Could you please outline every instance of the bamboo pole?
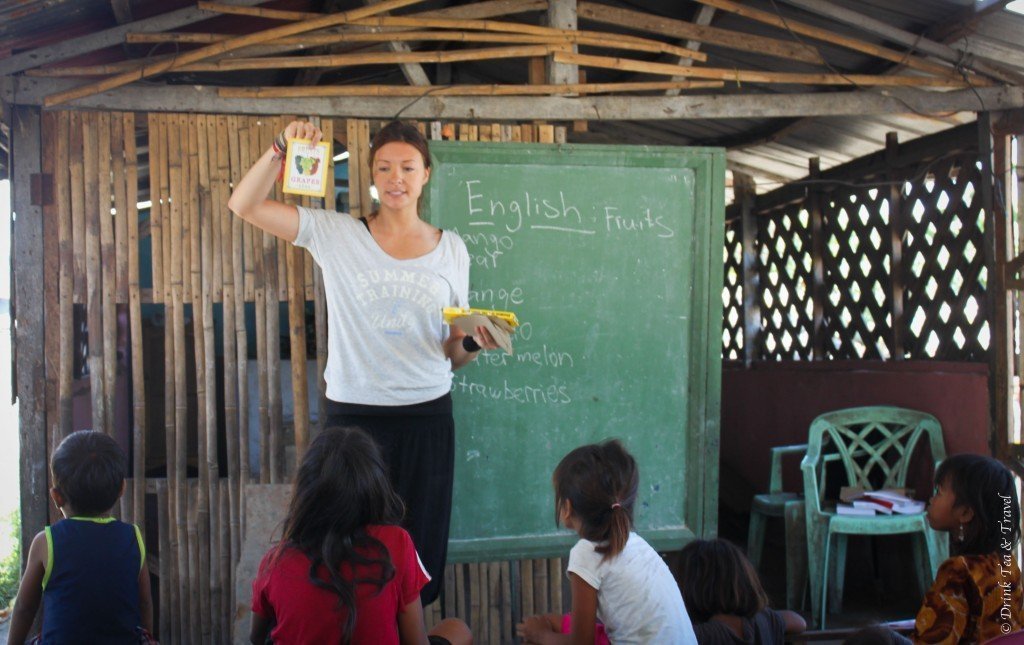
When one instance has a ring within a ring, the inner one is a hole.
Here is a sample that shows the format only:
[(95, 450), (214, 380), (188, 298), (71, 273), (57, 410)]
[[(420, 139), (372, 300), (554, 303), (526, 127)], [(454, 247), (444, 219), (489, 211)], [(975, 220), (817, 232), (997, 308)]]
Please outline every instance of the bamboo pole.
[[(206, 116), (189, 114), (187, 122), (190, 158), (193, 162), (192, 171), (198, 178), (198, 183), (189, 185), (190, 192), (198, 190), (198, 199), (193, 201), (193, 226), (190, 231), (189, 241), (193, 251), (192, 292), (192, 307), (197, 403), (198, 480), (196, 494), (196, 528), (198, 559), (198, 578), (200, 609), (198, 619), (200, 626), (202, 642), (211, 642), (214, 631), (213, 620), (213, 579), (211, 558), (214, 539), (210, 530), (211, 518), (215, 517), (212, 509), (210, 455), (209, 447), (211, 439), (211, 414), (215, 422), (217, 412), (210, 407), (210, 395), (215, 392), (208, 378), (207, 361), (213, 359), (213, 348), (207, 344), (207, 325), (212, 330), (212, 320), (207, 320), (206, 302), (209, 296), (208, 272), (210, 260), (205, 248), (208, 243), (208, 224), (212, 202), (209, 173)], [(214, 432), (213, 441), (213, 458), (216, 459), (216, 437)], [(201, 223), (196, 227), (196, 213)]]
[(149, 161), (150, 192), (149, 231), (151, 243), (152, 273), (152, 299), (154, 303), (163, 302), (162, 285), (162, 235), (161, 235), (163, 188), (161, 184), (162, 178), (158, 158), (159, 148), (162, 144), (158, 135), (159, 129), (158, 122), (159, 116), (149, 112), (147, 116), (147, 126)]
[(511, 638), (515, 635), (515, 625), (517, 621), (514, 618), (512, 610), (514, 599), (512, 592), (511, 565), (510, 561), (502, 561), (497, 565), (500, 570), (500, 587), (498, 593), (500, 600), (498, 607), (500, 614), (500, 622), (502, 633), (502, 641)]
[(199, 487), (196, 479), (188, 480), (187, 493), (189, 501), (187, 520), (188, 548), (188, 560), (190, 564), (190, 591), (192, 607), (198, 610), (189, 615), (187, 620), (190, 627), (192, 643), (209, 643), (208, 634), (203, 634), (204, 618), (201, 613), (203, 605), (201, 600), (203, 583), (199, 580), (205, 572), (202, 568), (200, 557), (200, 544), (198, 530), (198, 516), (197, 499), (199, 495)]
[(169, 529), (171, 522), (166, 479), (158, 479), (154, 482), (156, 487), (157, 511), (158, 546), (159, 560), (158, 567), (159, 583), (158, 587), (160, 603), (158, 613), (159, 617), (158, 636), (160, 642), (167, 643), (177, 642), (177, 638), (173, 635), (172, 622), (176, 617), (173, 613), (174, 606), (172, 602), (171, 569), (172, 549)]
[(211, 577), (213, 584), (211, 591), (212, 632), (214, 640), (218, 640), (228, 615), (224, 610), (224, 595), (230, 591), (224, 584), (223, 550), (230, 550), (229, 511), (221, 506), (228, 500), (222, 498), (221, 474), (220, 469), (217, 397), (217, 359), (214, 311), (214, 301), (223, 294), (221, 231), (224, 218), (224, 205), (227, 201), (226, 182), (222, 180), (226, 171), (226, 136), (223, 150), (218, 136), (219, 122), (227, 123), (224, 116), (207, 115), (207, 134), (208, 158), (211, 187), (211, 202), (209, 215), (203, 214), (203, 237), (204, 281), (209, 278), (213, 283), (204, 286), (204, 329), (206, 352), (207, 406), (214, 414), (208, 417), (207, 460), (211, 480), (210, 487)]
[[(561, 43), (583, 44), (611, 48), (619, 48), (670, 54), (704, 62), (707, 55), (695, 50), (640, 37), (616, 33), (560, 29), (514, 22), (438, 16), (436, 11), (408, 16), (391, 16), (381, 15), (352, 20), (348, 24), (373, 29), (373, 34), (332, 34), (324, 36), (309, 35), (318, 44), (332, 44), (329, 38), (355, 36), (364, 41), (370, 41), (395, 35), (387, 29), (403, 28), (420, 29), (431, 28), (449, 30), (453, 35), (449, 40), (470, 42), (474, 40), (467, 30), (516, 34), (540, 37), (559, 38)], [(210, 2), (199, 2), (200, 6), (212, 11), (243, 15), (273, 15), (275, 19), (299, 21), (305, 21), (316, 16), (298, 12), (257, 10)], [(274, 44), (292, 44), (278, 40)], [(417, 38), (402, 38), (407, 41)], [(426, 40), (431, 38), (423, 37), (419, 40)]]
[[(167, 121), (167, 115), (151, 115), (149, 124), (150, 174), (158, 180), (151, 183), (151, 191), (159, 187), (159, 191), (152, 200), (154, 207), (161, 203), (161, 207), (151, 212), (151, 231), (153, 235), (154, 282), (158, 261), (168, 268), (167, 279), (167, 289), (161, 294), (164, 305), (164, 414), (166, 477), (167, 514), (159, 521), (167, 523), (169, 551), (162, 552), (161, 558), (167, 557), (169, 573), (169, 602), (164, 606), (170, 615), (170, 636), (173, 643), (181, 642), (179, 628), (182, 612), (178, 561), (179, 545), (178, 538), (177, 489), (175, 401), (174, 334), (174, 309), (169, 286), (171, 275), (170, 265), (162, 262), (165, 246), (171, 242), (172, 207), (177, 208), (178, 202), (172, 205), (169, 198), (170, 194)], [(155, 236), (162, 227), (166, 233), (160, 240)]]
[[(232, 535), (232, 566), (237, 561), (241, 545), (241, 536), (245, 530), (243, 509), (245, 487), (251, 480), (249, 454), (248, 393), (247, 359), (248, 355), (244, 305), (244, 273), (242, 261), (243, 221), (239, 217), (231, 216), (230, 251), (233, 301), (225, 304), (225, 310), (232, 308), (234, 327), (227, 327), (227, 313), (225, 317), (225, 339), (233, 329), (234, 347), (225, 347), (225, 353), (233, 353), (235, 360), (235, 370), (237, 390), (237, 432), (239, 437), (237, 475), (232, 481), (232, 490), (236, 500), (232, 507), (238, 528)], [(237, 185), (248, 160), (248, 128), (243, 128), (244, 118), (232, 116), (229, 120), (229, 159), (232, 184)], [(227, 382), (231, 374), (226, 368), (225, 373)]]
[[(206, 425), (206, 464), (199, 464), (207, 469), (207, 494), (209, 498), (209, 519), (207, 524), (210, 536), (209, 551), (211, 633), (215, 641), (220, 632), (223, 616), (221, 609), (223, 590), (220, 567), (220, 553), (224, 525), (220, 524), (220, 481), (218, 446), (218, 433), (216, 349), (213, 306), (215, 286), (220, 278), (220, 271), (214, 268), (220, 266), (219, 251), (219, 213), (228, 196), (220, 194), (216, 168), (218, 159), (216, 131), (216, 116), (205, 116), (205, 133), (200, 122), (200, 151), (207, 150), (205, 162), (201, 161), (200, 169), (206, 167), (210, 201), (201, 212), (201, 232), (202, 310), (203, 314)], [(215, 197), (224, 201), (214, 201)]]
[(663, 75), (711, 79), (744, 83), (868, 86), (959, 88), (968, 86), (966, 81), (942, 77), (889, 75), (793, 73), (783, 72), (767, 72), (691, 67), (659, 63), (650, 63), (638, 60), (555, 52), (553, 56), (556, 62), (623, 71), (639, 72)]
[(550, 612), (557, 612), (560, 608), (551, 604), (548, 593), (548, 575), (549, 560), (534, 560), (534, 566), (533, 571), (534, 575), (535, 609), (538, 614), (542, 614)]
[[(231, 534), (222, 532), (219, 536), (219, 559), (218, 570), (220, 574), (220, 584), (222, 591), (220, 596), (221, 602), (218, 610), (215, 606), (215, 610), (220, 617), (220, 627), (219, 638), (220, 642), (227, 643), (231, 642), (231, 633), (233, 610), (232, 562), (230, 550)], [(230, 481), (226, 478), (220, 478), (217, 486), (219, 497), (218, 507), (220, 511), (218, 526), (222, 528), (230, 526)]]
[(702, 3), (765, 24), (771, 25), (789, 32), (808, 37), (880, 58), (915, 69), (949, 78), (956, 78), (955, 70), (946, 65), (936, 63), (916, 56), (911, 52), (901, 52), (843, 35), (833, 31), (816, 27), (729, 0), (697, 0)]
[(293, 246), (285, 252), (288, 272), (288, 305), (291, 373), (293, 398), (293, 419), (296, 473), (309, 441), (309, 422), (308, 393), (306, 373), (306, 343), (304, 271), (305, 249)]
[(72, 399), (74, 332), (73, 256), (72, 221), (74, 208), (71, 193), (74, 174), (70, 169), (74, 164), (74, 158), (78, 157), (79, 173), (81, 173), (80, 150), (73, 150), (69, 141), (70, 113), (66, 111), (58, 112), (56, 158), (61, 162), (56, 165), (56, 195), (59, 263), (58, 284), (59, 301), (58, 310), (59, 322), (58, 405), (57, 441), (61, 440), (72, 432)]
[(550, 590), (549, 592), (551, 600), (550, 604), (551, 608), (549, 611), (553, 611), (557, 613), (563, 613), (565, 610), (562, 597), (562, 586), (563, 570), (561, 558), (548, 559), (549, 571), (548, 579), (550, 584)]
[(223, 227), (222, 221), (226, 219), (227, 212), (226, 205), (229, 195), (226, 178), (227, 160), (226, 138), (224, 143), (222, 163), (220, 142), (217, 136), (218, 121), (226, 124), (226, 116), (209, 115), (207, 125), (209, 149), (209, 160), (212, 204), (210, 213), (212, 230), (212, 248), (215, 255), (212, 263), (211, 284), (211, 297), (213, 302), (223, 302), (223, 265), (220, 253)]
[[(188, 523), (189, 509), (187, 490), (187, 415), (186, 344), (184, 318), (184, 301), (182, 252), (185, 212), (183, 194), (183, 164), (185, 157), (181, 149), (184, 134), (180, 115), (171, 115), (167, 121), (169, 177), (171, 216), (169, 241), (171, 249), (170, 282), (172, 315), (174, 395), (174, 444), (175, 452), (173, 466), (175, 473), (174, 485), (176, 524), (178, 539), (177, 561), (178, 567), (178, 584), (181, 591), (179, 621), (197, 624), (192, 618), (198, 614), (197, 595), (191, 593)], [(192, 637), (198, 643), (198, 634), (185, 629), (183, 623), (180, 638)]]
[[(668, 54), (692, 60), (706, 61), (706, 54), (693, 50), (650, 39), (628, 37), (606, 32), (587, 32), (552, 29), (544, 33), (527, 33), (490, 31), (481, 33), (460, 30), (424, 31), (347, 32), (276, 39), (265, 44), (271, 46), (303, 48), (350, 43), (413, 42), (492, 43), (535, 44), (574, 44), (598, 46), (605, 48)], [(231, 35), (214, 33), (166, 32), (162, 33), (131, 33), (126, 35), (126, 42), (147, 44), (160, 43), (191, 44), (209, 44), (229, 39)], [(78, 68), (91, 71), (95, 75), (124, 71), (132, 61)], [(25, 71), (28, 76), (67, 76), (66, 70), (77, 69), (72, 67), (58, 68), (42, 68)]]
[[(227, 456), (227, 474), (224, 503), (227, 507), (228, 540), (222, 544), (222, 551), (227, 552), (227, 562), (221, 562), (227, 575), (224, 591), (225, 597), (230, 598), (233, 589), (231, 569), (240, 546), (239, 497), (240, 458), (239, 415), (238, 403), (239, 389), (243, 384), (237, 381), (238, 364), (235, 309), (235, 278), (233, 264), (233, 225), (236, 218), (228, 212), (219, 219), (222, 231), (220, 238), (219, 259), (222, 267), (223, 363), (224, 420)], [(225, 195), (231, 167), (237, 165), (238, 154), (237, 133), (237, 117), (227, 117), (217, 116), (215, 125), (217, 145), (217, 168), (218, 182), (223, 184), (219, 194)], [(226, 202), (215, 202), (215, 207), (223, 209)], [(226, 611), (223, 616), (230, 616), (232, 612)]]
[(368, 171), (365, 164), (366, 159), (363, 155), (363, 151), (359, 146), (359, 126), (360, 120), (350, 118), (346, 120), (347, 136), (347, 143), (350, 154), (348, 166), (349, 191), (348, 192), (350, 214), (356, 217), (364, 217), (363, 202), (369, 197), (362, 194), (361, 187), (361, 177)]
[(114, 274), (115, 268), (113, 225), (111, 213), (111, 181), (110, 177), (111, 161), (111, 121), (109, 112), (99, 112), (98, 117), (99, 122), (98, 173), (98, 206), (100, 241), (102, 328), (103, 342), (101, 346), (103, 359), (102, 381), (104, 404), (104, 428), (107, 433), (113, 435), (114, 431), (113, 416), (117, 374), (117, 322), (115, 296), (116, 279)]
[(519, 561), (521, 592), (520, 598), (522, 607), (522, 616), (526, 617), (534, 615), (538, 613), (535, 609), (534, 599), (535, 589), (534, 591), (533, 560), (525, 559)]
[(83, 151), (84, 145), (83, 112), (72, 111), (69, 116), (69, 147), (71, 152), (70, 163), (71, 234), (72, 250), (72, 283), (73, 301), (84, 305), (87, 301), (87, 292), (85, 246), (86, 234), (84, 156)]
[(88, 84), (49, 96), (44, 99), (44, 106), (51, 107), (69, 101), (120, 87), (132, 82), (177, 69), (184, 65), (202, 60), (248, 46), (265, 42), (276, 38), (289, 36), (350, 22), (357, 19), (374, 15), (420, 2), (423, 0), (386, 0), (376, 4), (346, 12), (330, 14), (312, 20), (286, 25), (239, 37), (182, 54), (170, 60), (151, 64), (144, 64), (136, 70), (123, 73), (99, 82)]
[[(199, 234), (195, 215), (198, 187), (197, 159), (196, 142), (192, 138), (195, 114), (182, 113), (177, 115), (179, 132), (182, 139), (182, 253), (179, 259), (183, 266), (182, 271), (183, 303), (187, 306), (192, 305), (199, 289), (194, 289), (194, 284), (198, 278), (198, 239), (193, 238)], [(195, 319), (197, 312), (193, 311), (191, 318)]]
[[(282, 483), (284, 471), (280, 374), (280, 311), (279, 272), (282, 261), (278, 253), (279, 247), (277, 237), (263, 232), (264, 275), (266, 316), (265, 320), (266, 348), (267, 402), (269, 428), (268, 443), (269, 448), (270, 482), (275, 483)], [(265, 139), (261, 148), (265, 150), (270, 144), (270, 140), (284, 127), (279, 118), (269, 120), (269, 129), (264, 128)], [(275, 198), (279, 201), (283, 201), (279, 186), (275, 184)]]
[(138, 199), (138, 171), (134, 113), (127, 112), (122, 115), (122, 128), (125, 136), (127, 228), (127, 292), (131, 347), (132, 392), (133, 406), (133, 475), (135, 484), (133, 518), (140, 527), (145, 527), (146, 457), (147, 429), (148, 425), (144, 370), (143, 338), (139, 284), (139, 248), (137, 203)]
[[(127, 189), (125, 173), (125, 140), (126, 134), (121, 113), (111, 113), (111, 158), (115, 215), (113, 220), (114, 246), (114, 304), (124, 304), (128, 302), (128, 264)], [(133, 132), (127, 136), (135, 136)]]
[[(268, 271), (264, 249), (266, 234), (254, 228), (252, 257), (254, 266), (254, 285), (256, 348), (258, 372), (259, 406), (258, 404), (259, 422), (260, 484), (267, 484), (271, 482), (271, 460), (270, 455), (272, 448), (270, 441), (268, 397), (268, 363), (269, 359), (267, 337), (267, 293), (266, 286)], [(263, 142), (274, 135), (267, 136), (258, 121), (251, 134), (250, 144), (251, 158), (258, 159), (261, 155)]]
[(218, 88), (218, 95), (223, 98), (292, 98), (362, 96), (414, 97), (419, 96), (532, 96), (580, 94), (605, 94), (692, 89), (719, 88), (724, 85), (724, 81), (709, 81), (693, 80), (682, 81), (611, 83), (586, 83), (559, 85), (550, 84), (532, 85), (462, 85), (422, 87), (418, 86), (366, 85), (302, 86), (245, 88)]
[(96, 113), (85, 113), (83, 117), (83, 145), (86, 227), (85, 247), (87, 298), (87, 323), (89, 331), (88, 363), (90, 374), (93, 428), (109, 432), (105, 426), (106, 418), (103, 371), (103, 316), (102, 303), (100, 226), (98, 178), (98, 140), (98, 119)]

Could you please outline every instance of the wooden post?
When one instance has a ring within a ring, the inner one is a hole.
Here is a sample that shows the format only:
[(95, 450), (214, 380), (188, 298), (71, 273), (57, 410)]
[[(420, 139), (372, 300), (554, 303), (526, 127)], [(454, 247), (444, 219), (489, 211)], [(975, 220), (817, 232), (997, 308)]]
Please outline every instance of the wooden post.
[[(550, 0), (547, 14), (547, 23), (550, 28), (573, 30), (577, 30), (577, 9), (576, 0)], [(572, 84), (577, 82), (579, 77), (578, 66), (574, 64), (556, 62), (550, 54), (546, 59), (549, 82), (553, 84)], [(573, 44), (572, 49), (573, 53), (578, 52), (578, 47)]]
[(127, 294), (130, 331), (133, 414), (133, 464), (134, 498), (133, 521), (141, 527), (145, 526), (147, 408), (146, 403), (139, 275), (138, 219), (137, 204), (138, 194), (137, 155), (135, 132), (135, 114), (126, 113), (122, 116), (125, 148), (126, 172), (127, 264)]
[(83, 150), (85, 210), (85, 246), (87, 298), (86, 302), (88, 333), (88, 364), (90, 375), (93, 429), (107, 431), (105, 427), (106, 418), (104, 389), (103, 332), (103, 321), (101, 297), (101, 280), (100, 205), (98, 191), (98, 121), (96, 113), (85, 113), (83, 117)]
[(889, 223), (890, 234), (887, 246), (890, 258), (890, 273), (891, 281), (890, 298), (892, 327), (890, 341), (893, 360), (904, 361), (905, 353), (904, 345), (906, 326), (904, 310), (905, 274), (903, 262), (903, 237), (906, 226), (903, 208), (902, 184), (896, 163), (899, 147), (897, 132), (887, 132), (886, 137), (885, 159), (887, 168), (886, 175), (889, 182)]
[(73, 255), (72, 222), (73, 201), (71, 195), (74, 173), (69, 170), (69, 159), (79, 157), (78, 173), (81, 177), (80, 152), (70, 150), (69, 138), (70, 114), (65, 110), (59, 116), (56, 158), (62, 160), (58, 166), (59, 176), (56, 193), (57, 203), (59, 271), (58, 276), (60, 300), (59, 305), (59, 333), (58, 426), (58, 440), (70, 434), (72, 424), (73, 339), (74, 335), (73, 322), (74, 300), (73, 285)]
[[(807, 193), (806, 204), (811, 222), (811, 244), (813, 275), (812, 292), (813, 314), (812, 337), (812, 360), (824, 360), (826, 355), (825, 349), (826, 345), (823, 310), (826, 295), (825, 290), (824, 263), (825, 243), (823, 226), (822, 197), (820, 190), (813, 183)], [(815, 157), (809, 160), (809, 179), (816, 179), (820, 177), (820, 159)]]
[[(44, 112), (41, 116), (41, 148), (49, 153), (41, 155), (42, 171), (33, 189), (35, 199), (42, 208), (43, 226), (43, 253), (49, 267), (53, 267), (54, 259), (59, 257), (59, 220), (62, 215), (58, 210), (56, 194), (60, 189), (60, 184), (66, 183), (66, 157), (58, 157), (52, 153), (58, 150), (61, 133), (59, 125), (60, 114), (56, 112)], [(58, 409), (58, 394), (60, 374), (60, 340), (59, 335), (60, 281), (52, 279), (52, 275), (43, 282), (44, 357), (44, 369), (46, 380), (44, 389), (47, 449), (48, 454), (52, 454), (61, 438)], [(51, 505), (51, 522), (59, 518), (59, 512)]]
[(1011, 152), (1008, 135), (993, 131), (993, 114), (986, 112), (978, 115), (979, 158), (982, 165), (981, 180), (982, 203), (986, 213), (985, 234), (985, 262), (991, 280), (987, 295), (992, 324), (991, 358), (993, 375), (991, 391), (994, 428), (991, 443), (996, 458), (1008, 459), (1014, 419), (1014, 315), (1013, 292), (1007, 288), (1006, 264), (1013, 256), (1013, 214), (1009, 204), (1010, 191), (1005, 189), (1003, 198), (995, 200), (995, 191), (1001, 185), (1008, 188), (1010, 184)]
[(753, 362), (761, 358), (761, 347), (762, 341), (760, 303), (760, 277), (758, 247), (758, 220), (755, 211), (756, 188), (753, 178), (749, 175), (733, 171), (733, 184), (736, 202), (740, 204), (741, 214), (741, 222), (742, 264), (741, 264), (743, 296), (742, 315), (744, 323), (743, 355), (745, 366), (750, 367)]
[[(13, 224), (12, 253), (14, 300), (12, 330), (16, 380), (15, 389), (19, 405), (21, 532), (21, 543), (27, 546), (46, 523), (48, 504), (46, 426), (44, 390), (44, 353), (43, 300), (39, 297), (44, 283), (43, 224), (41, 207), (33, 202), (30, 188), (33, 175), (40, 175), (42, 168), (42, 159), (39, 110), (27, 107), (14, 107), (11, 133), (12, 155), (12, 210), (17, 216)], [(22, 549), (22, 564), (23, 568), (28, 554), (28, 547)]]
[(102, 111), (98, 116), (99, 120), (98, 175), (98, 207), (100, 243), (102, 330), (90, 330), (90, 344), (94, 333), (102, 332), (102, 356), (103, 364), (102, 381), (103, 389), (102, 393), (93, 392), (93, 401), (100, 395), (104, 400), (104, 432), (114, 435), (114, 400), (117, 372), (117, 322), (115, 296), (116, 279), (115, 274), (115, 254), (113, 220), (111, 213), (111, 113)]

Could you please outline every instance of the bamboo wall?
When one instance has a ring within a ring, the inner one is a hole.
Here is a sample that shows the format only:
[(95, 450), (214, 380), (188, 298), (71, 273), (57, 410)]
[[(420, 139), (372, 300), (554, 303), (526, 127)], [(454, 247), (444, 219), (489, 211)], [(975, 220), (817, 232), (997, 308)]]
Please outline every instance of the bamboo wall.
[[(299, 460), (312, 432), (306, 392), (306, 302), (313, 302), (317, 368), (321, 375), (326, 359), (326, 311), (319, 271), (305, 251), (263, 233), (233, 216), (225, 206), (232, 187), (292, 117), (72, 112), (44, 112), (42, 125), (44, 174), (52, 176), (52, 198), (44, 209), (44, 264), (57, 278), (45, 280), (46, 398), (49, 451), (73, 429), (75, 354), (85, 354), (92, 427), (110, 432), (129, 450), (132, 476), (119, 509), (120, 517), (145, 527), (150, 571), (157, 585), (157, 634), (164, 643), (228, 642), (231, 638), (233, 576), (244, 529), (243, 483), (283, 483), (294, 468), (285, 455)], [(428, 625), (450, 615), (466, 619), (480, 643), (513, 642), (514, 625), (523, 615), (564, 609), (568, 600), (561, 559), (448, 565), (443, 596), (426, 611)], [(367, 156), (371, 134), (380, 124), (354, 120), (322, 121), (319, 127), (350, 150), (350, 211), (358, 216), (370, 210)], [(564, 143), (566, 130), (548, 125), (482, 125), (420, 124), (430, 139)], [(251, 455), (242, 431), (250, 426), (247, 355), (253, 345), (258, 366), (258, 455)], [(280, 338), (289, 337), (295, 422), (286, 428), (282, 411)], [(147, 164), (151, 213), (140, 227), (136, 205)], [(88, 335), (75, 327), (76, 309), (83, 313)], [(280, 329), (280, 303), (287, 303), (287, 330)], [(255, 310), (255, 328), (246, 329), (246, 307)], [(153, 261), (140, 263), (140, 250), (149, 247)], [(322, 201), (305, 198), (299, 203), (319, 207)], [(215, 308), (220, 311), (221, 334), (215, 328)], [(146, 333), (156, 333), (156, 343), (145, 344)], [(117, 420), (130, 417), (130, 429)]]

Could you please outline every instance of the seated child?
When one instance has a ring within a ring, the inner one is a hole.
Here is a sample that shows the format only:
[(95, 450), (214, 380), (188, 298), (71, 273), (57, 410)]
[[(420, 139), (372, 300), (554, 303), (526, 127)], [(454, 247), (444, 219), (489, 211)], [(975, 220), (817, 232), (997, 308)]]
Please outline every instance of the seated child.
[(561, 643), (594, 644), (599, 618), (611, 643), (657, 643), (661, 645), (690, 644), (696, 641), (679, 589), (662, 557), (642, 538), (633, 531), (633, 511), (639, 488), (639, 475), (636, 462), (618, 440), (578, 447), (564, 457), (553, 474), (556, 522), (576, 532), (581, 538), (570, 552), (567, 570), (572, 592), (572, 614), (569, 634), (563, 633), (563, 625), (547, 616), (530, 616), (517, 626), (517, 633), (528, 643)]
[(276, 643), (422, 644), (457, 645), (472, 643), (472, 636), (466, 624), (453, 618), (443, 621), (427, 635), (419, 593), (429, 579), (408, 533), (398, 525), (403, 513), (403, 503), (393, 491), (379, 449), (370, 436), (356, 427), (329, 427), (311, 443), (298, 470), (281, 542), (264, 556), (253, 584), (251, 642), (263, 645), (269, 636)]
[(912, 640), (917, 643), (980, 643), (1024, 628), (1020, 571), (1013, 551), (1020, 537), (1020, 514), (1014, 478), (1008, 469), (995, 459), (974, 454), (959, 454), (946, 459), (937, 470), (935, 476), (935, 491), (927, 509), (927, 519), (932, 529), (951, 533), (951, 557), (941, 564), (933, 584), (926, 594), (917, 615)]
[(690, 616), (699, 643), (732, 645), (746, 643), (762, 645), (785, 643), (785, 634), (799, 633), (806, 629), (806, 623), (797, 613), (787, 610), (777, 611), (769, 608), (767, 598), (756, 572), (744, 553), (732, 543), (722, 539), (694, 540), (681, 551), (678, 558), (677, 574), (681, 584), (683, 599)]
[(18, 645), (25, 642), (41, 601), (43, 608), (41, 642), (46, 643), (151, 643), (152, 611), (149, 575), (145, 563), (145, 547), (138, 527), (118, 521), (111, 516), (114, 505), (123, 493), (127, 468), (125, 456), (113, 439), (99, 431), (78, 431), (65, 438), (54, 452), (51, 462), (52, 483), (51, 498), (65, 517), (35, 536), (30, 546), (25, 570), (15, 604), (8, 643)]

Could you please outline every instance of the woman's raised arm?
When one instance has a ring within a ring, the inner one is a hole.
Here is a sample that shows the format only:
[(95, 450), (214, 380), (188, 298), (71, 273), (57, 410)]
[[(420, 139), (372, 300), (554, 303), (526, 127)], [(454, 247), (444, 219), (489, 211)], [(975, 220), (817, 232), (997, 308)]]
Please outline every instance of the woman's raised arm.
[[(295, 206), (282, 203), (268, 198), (271, 191), (280, 174), (285, 152), (277, 150), (276, 146), (267, 150), (243, 177), (234, 190), (228, 201), (228, 208), (238, 216), (264, 231), (290, 242), (294, 242), (298, 233), (299, 225), (299, 215)], [(314, 145), (319, 142), (322, 136), (321, 130), (309, 122), (293, 121), (285, 129), (282, 134), (284, 139), (297, 138), (312, 139)]]

